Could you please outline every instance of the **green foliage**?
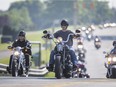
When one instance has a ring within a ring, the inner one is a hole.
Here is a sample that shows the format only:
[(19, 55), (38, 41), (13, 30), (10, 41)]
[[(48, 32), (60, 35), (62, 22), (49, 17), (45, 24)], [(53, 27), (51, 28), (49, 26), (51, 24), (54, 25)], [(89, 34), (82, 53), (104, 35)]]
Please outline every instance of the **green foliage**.
[(5, 58), (0, 59), (0, 63), (5, 64), (9, 64), (9, 57)]
[[(23, 29), (27, 30), (42, 29), (47, 28), (52, 26), (54, 21), (56, 20), (60, 20), (65, 19), (69, 20), (69, 24), (73, 24), (74, 17), (73, 17), (75, 12), (73, 11), (76, 11), (77, 16), (77, 21), (79, 25), (82, 24), (86, 25), (91, 23), (98, 24), (106, 22), (116, 22), (115, 17), (116, 13), (115, 9), (112, 9), (108, 7), (108, 2), (106, 1), (90, 0), (77, 0), (79, 1), (73, 0), (44, 0), (46, 1), (38, 0), (27, 0), (23, 1), (12, 3), (8, 11), (3, 13), (2, 11), (0, 14), (1, 15), (8, 15), (10, 19), (10, 24), (12, 28), (13, 29), (18, 30)], [(76, 10), (74, 8), (74, 3), (76, 3)], [(58, 27), (58, 24), (57, 25)]]
[(30, 28), (33, 24), (30, 17), (29, 18), (29, 14), (27, 8), (23, 7), (22, 9), (18, 9), (18, 10), (15, 8), (9, 11), (8, 14), (9, 17), (11, 22), (10, 23), (10, 24), (13, 29), (18, 29), (16, 30), (22, 29), (26, 29), (24, 30), (30, 29)]
[(10, 44), (3, 43), (5, 44), (0, 44), (0, 51), (7, 50), (7, 46)]
[(53, 72), (47, 72), (49, 73), (44, 76), (46, 77), (50, 77), (48, 78), (52, 77), (55, 77), (55, 73)]

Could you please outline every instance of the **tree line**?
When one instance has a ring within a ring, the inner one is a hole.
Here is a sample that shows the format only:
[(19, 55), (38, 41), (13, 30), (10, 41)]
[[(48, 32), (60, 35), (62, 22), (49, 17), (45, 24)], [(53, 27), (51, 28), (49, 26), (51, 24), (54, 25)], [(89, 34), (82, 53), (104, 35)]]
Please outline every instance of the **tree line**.
[[(30, 31), (28, 30), (38, 30), (51, 27), (52, 26), (54, 21), (57, 20), (67, 19), (71, 25), (72, 24), (73, 24), (74, 17), (74, 13), (76, 12), (77, 18), (77, 24), (80, 25), (85, 24), (83, 25), (92, 24), (99, 24), (107, 22), (116, 22), (116, 9), (114, 8), (109, 8), (108, 3), (107, 1), (102, 2), (104, 1), (92, 0), (24, 0), (26, 1), (21, 1), (12, 3), (8, 11), (2, 12), (0, 10), (0, 21), (3, 20), (3, 16), (5, 21), (6, 19), (7, 21), (7, 23), (5, 24), (2, 22), (0, 22), (0, 26), (3, 25), (9, 25), (12, 29), (16, 30), (23, 29)], [(74, 3), (76, 3), (76, 11), (75, 8)]]

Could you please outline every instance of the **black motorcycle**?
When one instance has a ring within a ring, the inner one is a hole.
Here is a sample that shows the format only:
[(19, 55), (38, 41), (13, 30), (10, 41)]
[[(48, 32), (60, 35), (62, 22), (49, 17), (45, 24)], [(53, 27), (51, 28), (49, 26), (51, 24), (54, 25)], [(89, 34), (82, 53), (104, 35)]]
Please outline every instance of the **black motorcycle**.
[(53, 39), (50, 34), (49, 35), (48, 31), (45, 31), (42, 33), (46, 34), (42, 37), (45, 38), (52, 39), (55, 43), (56, 45), (54, 51), (55, 49), (55, 53), (54, 60), (55, 58), (54, 70), (53, 71), (55, 72), (55, 76), (57, 79), (61, 79), (63, 77), (68, 78), (72, 77), (73, 73), (73, 65), (71, 61), (71, 57), (69, 53), (69, 49), (70, 50), (68, 45), (66, 44), (68, 41), (70, 37), (71, 36), (75, 35), (73, 33), (69, 34), (67, 40), (65, 41), (63, 41), (61, 37), (57, 38), (57, 41), (54, 41), (54, 37)]
[(99, 38), (95, 38), (94, 41), (94, 45), (96, 49), (99, 49), (101, 46), (101, 42)]
[(85, 62), (85, 57), (86, 49), (84, 47), (82, 42), (78, 42), (77, 45), (77, 50), (74, 50), (78, 53), (76, 53), (79, 58), (80, 61)]
[(107, 68), (107, 72), (106, 77), (109, 78), (116, 78), (116, 54), (111, 54), (104, 52), (102, 53), (106, 54), (105, 57), (107, 60), (106, 64), (105, 62), (105, 67)]
[(77, 66), (78, 66), (76, 70), (74, 72), (73, 70), (74, 76), (72, 77), (79, 78), (90, 78), (90, 75), (86, 73), (87, 70), (85, 66), (84, 62), (80, 61), (79, 59), (78, 62)]

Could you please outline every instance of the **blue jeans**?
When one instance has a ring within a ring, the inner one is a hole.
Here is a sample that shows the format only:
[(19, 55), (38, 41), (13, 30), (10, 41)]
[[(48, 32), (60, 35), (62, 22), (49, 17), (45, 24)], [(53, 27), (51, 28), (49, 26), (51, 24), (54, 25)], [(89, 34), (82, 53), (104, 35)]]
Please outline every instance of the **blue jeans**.
[[(71, 56), (71, 60), (73, 64), (73, 65), (77, 65), (77, 59), (74, 51), (72, 50), (70, 50), (69, 53)], [(50, 56), (49, 64), (54, 64), (55, 60), (54, 59), (55, 52), (56, 51), (52, 50)]]

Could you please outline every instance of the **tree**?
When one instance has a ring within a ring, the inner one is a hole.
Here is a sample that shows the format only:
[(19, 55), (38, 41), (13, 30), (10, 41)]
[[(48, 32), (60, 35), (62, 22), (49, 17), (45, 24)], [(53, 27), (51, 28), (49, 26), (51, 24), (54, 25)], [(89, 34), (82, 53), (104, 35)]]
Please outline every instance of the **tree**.
[(18, 10), (15, 8), (9, 11), (8, 14), (8, 15), (10, 19), (10, 26), (14, 29), (19, 30), (21, 28), (22, 29), (29, 30), (30, 28), (33, 24), (30, 18), (27, 8), (23, 7), (22, 9), (18, 9)]

